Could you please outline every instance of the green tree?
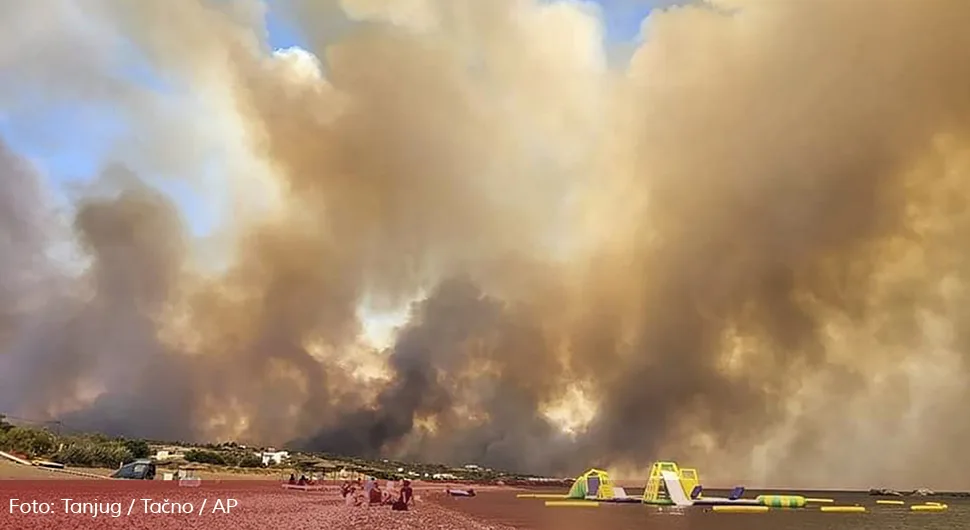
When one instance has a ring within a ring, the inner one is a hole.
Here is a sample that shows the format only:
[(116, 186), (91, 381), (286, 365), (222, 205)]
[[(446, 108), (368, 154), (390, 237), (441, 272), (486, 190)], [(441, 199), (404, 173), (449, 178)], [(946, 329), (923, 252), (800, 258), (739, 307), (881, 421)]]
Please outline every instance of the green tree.
[(135, 457), (123, 441), (115, 440), (104, 441), (99, 437), (89, 436), (67, 437), (62, 446), (53, 457), (54, 461), (69, 465), (92, 467), (116, 468), (119, 464), (132, 461)]
[(248, 452), (240, 452), (236, 461), (236, 466), (244, 468), (253, 468), (262, 467), (262, 462), (261, 458), (252, 453)]
[(49, 455), (53, 453), (56, 447), (56, 440), (54, 436), (46, 430), (12, 426), (4, 429), (3, 435), (0, 439), (0, 446), (4, 449), (25, 455), (30, 458)]
[(185, 460), (192, 462), (216, 465), (226, 465), (227, 463), (223, 455), (214, 451), (193, 449), (186, 452), (185, 455)]
[(124, 446), (130, 451), (134, 459), (140, 459), (149, 457), (151, 453), (150, 447), (145, 440), (137, 439), (128, 439), (123, 442)]

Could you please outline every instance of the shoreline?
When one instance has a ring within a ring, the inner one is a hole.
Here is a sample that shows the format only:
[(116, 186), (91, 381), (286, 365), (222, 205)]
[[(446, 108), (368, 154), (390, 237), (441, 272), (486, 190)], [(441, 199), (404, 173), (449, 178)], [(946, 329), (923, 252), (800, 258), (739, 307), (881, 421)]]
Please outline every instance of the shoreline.
[[(61, 481), (65, 480), (94, 481), (109, 479), (113, 469), (70, 467), (60, 470), (34, 466), (27, 466), (0, 459), (0, 482), (11, 481)], [(960, 491), (932, 491), (924, 495), (917, 494), (920, 490), (903, 490), (884, 488), (855, 489), (817, 488), (806, 489), (788, 488), (746, 488), (749, 493), (801, 494), (866, 494), (873, 497), (932, 498), (965, 499), (970, 498), (970, 492)], [(479, 492), (496, 491), (558, 493), (565, 494), (569, 488), (560, 484), (511, 484), (477, 483), (466, 481), (444, 481), (426, 482), (412, 479), (412, 486), (416, 491), (429, 492), (442, 492), (448, 488), (472, 488)], [(285, 472), (225, 470), (216, 468), (192, 472), (204, 481), (223, 482), (278, 482)], [(646, 481), (618, 480), (616, 484), (630, 490), (640, 490)], [(339, 487), (341, 480), (324, 480), (319, 483), (327, 487)], [(727, 491), (731, 488), (710, 488), (709, 491)], [(161, 478), (156, 478), (154, 482), (160, 482)]]

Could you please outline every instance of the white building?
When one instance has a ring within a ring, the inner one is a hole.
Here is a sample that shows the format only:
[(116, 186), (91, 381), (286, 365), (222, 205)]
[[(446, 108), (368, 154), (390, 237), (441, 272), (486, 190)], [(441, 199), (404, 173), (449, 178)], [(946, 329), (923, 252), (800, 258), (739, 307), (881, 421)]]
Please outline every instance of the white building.
[(279, 465), (289, 458), (289, 454), (288, 451), (265, 451), (257, 454), (261, 459), (263, 466), (274, 465)]
[(164, 461), (177, 459), (184, 458), (184, 454), (185, 453), (170, 449), (158, 449), (155, 455), (155, 460), (160, 461)]

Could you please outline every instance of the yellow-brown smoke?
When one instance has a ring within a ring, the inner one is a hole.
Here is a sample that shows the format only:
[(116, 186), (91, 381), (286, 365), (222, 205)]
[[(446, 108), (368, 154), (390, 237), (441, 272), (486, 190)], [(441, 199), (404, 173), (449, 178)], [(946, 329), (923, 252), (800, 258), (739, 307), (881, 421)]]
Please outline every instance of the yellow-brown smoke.
[[(110, 104), (128, 125), (91, 188), (72, 195), (69, 223), (46, 201), (39, 175), (9, 148), (0, 155), (0, 410), (58, 417), (82, 427), (159, 438), (230, 438), (339, 452), (459, 461), (560, 473), (595, 464), (637, 469), (657, 457), (694, 462), (709, 479), (812, 486), (921, 485), (964, 488), (970, 427), (960, 415), (967, 380), (970, 156), (970, 3), (958, 0), (857, 2), (726, 0), (654, 12), (643, 24), (642, 43), (627, 63), (614, 65), (597, 5), (563, 0), (291, 0), (275, 7), (299, 27), (311, 48), (274, 51), (266, 44), (265, 6), (256, 0), (97, 1), (82, 16), (66, 4), (0, 8), (5, 49), (34, 52), (0, 55), (0, 108), (29, 115), (47, 104)], [(158, 184), (191, 187), (222, 220), (211, 236), (193, 237), (181, 212)], [(385, 351), (367, 343), (359, 309), (365, 303), (388, 311), (412, 302), (407, 320)], [(154, 92), (116, 72), (119, 62), (133, 55), (159, 73), (166, 89)]]

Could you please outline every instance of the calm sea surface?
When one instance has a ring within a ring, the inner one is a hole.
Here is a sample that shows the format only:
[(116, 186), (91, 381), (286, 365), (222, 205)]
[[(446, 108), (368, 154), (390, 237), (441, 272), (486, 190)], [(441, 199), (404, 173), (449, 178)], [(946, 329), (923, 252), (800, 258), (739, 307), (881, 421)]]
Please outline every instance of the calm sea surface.
[[(542, 499), (518, 499), (513, 492), (482, 492), (477, 497), (450, 499), (448, 504), (466, 513), (526, 530), (585, 530), (598, 529), (621, 530), (632, 529), (713, 530), (953, 530), (970, 527), (970, 499), (904, 497), (907, 506), (876, 505), (875, 498), (863, 493), (829, 492), (791, 492), (807, 496), (834, 499), (834, 505), (861, 505), (867, 507), (867, 513), (821, 513), (817, 507), (790, 510), (774, 509), (766, 513), (744, 514), (716, 513), (702, 507), (682, 509), (671, 507), (657, 507), (638, 504), (615, 504), (601, 503), (599, 508), (545, 507)], [(909, 512), (909, 504), (921, 504), (927, 500), (945, 503), (950, 507), (947, 511), (935, 513)], [(749, 492), (744, 497), (755, 497), (759, 492)], [(628, 490), (629, 494), (640, 494), (635, 490)]]

